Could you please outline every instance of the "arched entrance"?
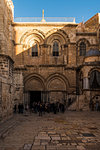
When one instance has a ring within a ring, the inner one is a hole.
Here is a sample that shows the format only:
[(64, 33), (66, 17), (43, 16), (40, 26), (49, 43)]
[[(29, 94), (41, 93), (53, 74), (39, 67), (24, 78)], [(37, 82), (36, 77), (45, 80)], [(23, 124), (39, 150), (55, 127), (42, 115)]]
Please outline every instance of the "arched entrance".
[(56, 102), (60, 101), (59, 102), (63, 100), (64, 98), (65, 100), (65, 90), (66, 92), (65, 88), (66, 90), (65, 84), (58, 78), (54, 78), (56, 79), (52, 79), (49, 84), (48, 87), (50, 101)]
[[(100, 69), (95, 68), (97, 69), (93, 68), (89, 73), (89, 80), (90, 94), (90, 109), (93, 110), (99, 110), (100, 104)], [(96, 106), (97, 102), (98, 104), (98, 109)], [(91, 106), (92, 103), (92, 108)]]
[(26, 80), (26, 78), (25, 77), (24, 84), (24, 102), (26, 106), (26, 104), (30, 105), (30, 108), (32, 106), (34, 102), (39, 102), (44, 101), (44, 93), (45, 87), (44, 83), (43, 78), (40, 77), (42, 76), (36, 75), (29, 75)]
[(68, 85), (67, 84), (67, 80), (61, 75), (56, 74), (54, 75), (50, 75), (52, 76), (48, 78), (47, 85), (47, 95), (49, 102), (65, 102), (66, 101), (67, 89)]

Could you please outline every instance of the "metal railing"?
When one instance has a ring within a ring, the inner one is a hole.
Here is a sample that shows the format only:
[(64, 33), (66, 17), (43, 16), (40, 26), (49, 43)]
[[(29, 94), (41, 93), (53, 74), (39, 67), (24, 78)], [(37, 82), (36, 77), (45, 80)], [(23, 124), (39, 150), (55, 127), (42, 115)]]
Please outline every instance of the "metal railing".
[(75, 23), (75, 18), (73, 17), (43, 17), (45, 18), (39, 17), (16, 17), (15, 19), (14, 17), (14, 22), (68, 22)]

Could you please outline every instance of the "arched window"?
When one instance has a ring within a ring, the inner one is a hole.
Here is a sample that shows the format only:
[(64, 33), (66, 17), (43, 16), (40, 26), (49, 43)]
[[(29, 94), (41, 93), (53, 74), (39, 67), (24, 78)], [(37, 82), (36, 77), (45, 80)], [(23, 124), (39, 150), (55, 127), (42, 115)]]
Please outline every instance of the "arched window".
[(90, 88), (92, 89), (96, 89), (100, 88), (100, 72), (96, 70), (94, 71), (90, 74)]
[(53, 56), (59, 56), (59, 46), (57, 42), (54, 42), (53, 47)]
[(86, 54), (86, 44), (83, 42), (81, 42), (80, 45), (80, 56), (85, 56)]
[(37, 44), (35, 45), (31, 48), (32, 50), (32, 57), (38, 56), (38, 48)]

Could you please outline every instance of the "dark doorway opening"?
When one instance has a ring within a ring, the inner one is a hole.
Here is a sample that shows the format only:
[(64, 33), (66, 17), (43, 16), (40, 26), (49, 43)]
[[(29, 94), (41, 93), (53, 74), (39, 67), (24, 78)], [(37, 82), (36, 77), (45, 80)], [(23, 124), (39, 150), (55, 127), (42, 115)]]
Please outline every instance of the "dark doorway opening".
[(30, 91), (30, 106), (32, 106), (33, 102), (41, 102), (41, 91)]

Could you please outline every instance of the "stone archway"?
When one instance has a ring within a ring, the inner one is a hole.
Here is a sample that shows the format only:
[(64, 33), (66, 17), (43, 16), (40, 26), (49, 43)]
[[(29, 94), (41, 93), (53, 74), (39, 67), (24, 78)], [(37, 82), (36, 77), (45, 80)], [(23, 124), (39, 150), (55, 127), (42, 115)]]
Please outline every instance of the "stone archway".
[(33, 77), (33, 78), (29, 80), (25, 83), (25, 88), (24, 86), (25, 90), (26, 91), (43, 91), (43, 86), (40, 80)]
[(47, 92), (48, 90), (47, 94), (47, 98), (48, 98), (50, 102), (64, 102), (64, 100), (66, 100), (67, 89), (68, 85), (67, 81), (63, 76), (55, 74), (56, 75), (52, 75), (48, 78), (47, 83)]
[(64, 92), (66, 89), (64, 82), (58, 78), (54, 78), (56, 79), (52, 79), (49, 84), (48, 87), (50, 100), (53, 101), (62, 101), (60, 100), (64, 99)]
[(42, 78), (40, 75), (35, 74), (31, 74), (29, 75), (26, 77), (25, 76), (24, 83), (24, 103), (27, 104), (32, 105), (33, 101), (34, 102), (44, 101), (45, 97), (44, 95), (45, 87), (43, 76)]
[(90, 94), (90, 101), (93, 101), (94, 104), (96, 104), (97, 100), (100, 104), (100, 67), (94, 67), (91, 69), (90, 70), (88, 73), (89, 84)]

